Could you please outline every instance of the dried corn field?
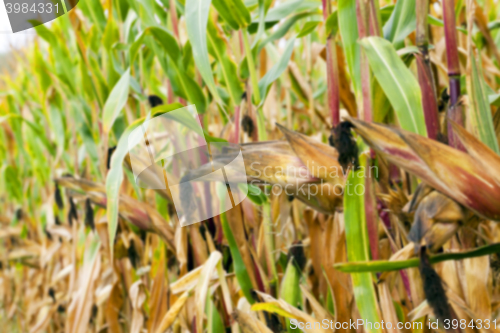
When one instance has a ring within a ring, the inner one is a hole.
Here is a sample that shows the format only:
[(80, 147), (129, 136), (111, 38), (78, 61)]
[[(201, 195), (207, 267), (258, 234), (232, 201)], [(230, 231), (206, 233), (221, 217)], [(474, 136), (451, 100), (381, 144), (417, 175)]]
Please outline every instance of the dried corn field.
[[(335, 332), (404, 333), (441, 332), (485, 333), (500, 332), (500, 151), (500, 7), (495, 0), (108, 0), (81, 0), (76, 8), (48, 25), (34, 27), (37, 36), (29, 46), (2, 56), (8, 66), (0, 78), (0, 332), (152, 332)], [(196, 142), (205, 149), (197, 158), (192, 150), (170, 161), (161, 154)], [(144, 130), (164, 119), (173, 130), (158, 130), (150, 137)], [(133, 136), (144, 144), (136, 152), (130, 147)], [(193, 118), (178, 114), (179, 110), (193, 111)], [(231, 163), (239, 155), (245, 164)], [(187, 131), (200, 135), (193, 140)]]

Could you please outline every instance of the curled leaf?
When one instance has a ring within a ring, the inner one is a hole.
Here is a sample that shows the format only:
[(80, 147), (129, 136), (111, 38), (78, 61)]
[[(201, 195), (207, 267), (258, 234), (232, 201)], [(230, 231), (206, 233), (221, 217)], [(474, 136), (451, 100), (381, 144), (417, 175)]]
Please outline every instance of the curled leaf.
[(473, 152), (473, 156), (441, 143), (413, 133), (387, 126), (365, 122), (350, 118), (351, 123), (355, 124), (355, 131), (375, 150), (381, 154), (390, 162), (417, 176), (437, 190), (484, 217), (495, 220), (500, 220), (500, 206), (497, 199), (500, 195), (500, 174), (491, 167), (485, 170), (484, 165), (496, 165), (495, 159), (489, 153), (483, 157), (476, 152), (481, 151), (487, 151), (487, 147), (479, 142), (473, 142), (471, 138), (462, 131), (462, 135), (471, 142), (468, 150)]

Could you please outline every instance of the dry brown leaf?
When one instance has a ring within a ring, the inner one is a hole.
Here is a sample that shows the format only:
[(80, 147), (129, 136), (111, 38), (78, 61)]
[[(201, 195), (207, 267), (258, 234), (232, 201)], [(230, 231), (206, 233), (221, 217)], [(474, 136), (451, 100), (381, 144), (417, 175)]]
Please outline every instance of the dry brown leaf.
[[(185, 275), (181, 278), (170, 285), (170, 289), (173, 294), (177, 294), (193, 289), (197, 284), (202, 272), (204, 265), (202, 265), (191, 271)], [(215, 280), (218, 279), (217, 273), (212, 273), (210, 277), (211, 280)]]
[(217, 251), (213, 251), (210, 256), (204, 264), (200, 274), (200, 277), (197, 283), (197, 286), (195, 290), (196, 314), (196, 323), (197, 331), (200, 332), (203, 330), (203, 322), (205, 315), (205, 311), (206, 301), (208, 294), (209, 290), (208, 290), (211, 279), (212, 274), (216, 273), (216, 267), (219, 262), (222, 258), (221, 253)]
[(131, 287), (129, 291), (129, 296), (132, 306), (133, 311), (132, 312), (132, 318), (130, 328), (130, 333), (138, 333), (142, 331), (144, 320), (144, 315), (142, 309), (143, 304), (146, 298), (146, 295), (144, 290), (144, 286), (141, 280), (137, 280)]
[(243, 333), (272, 333), (272, 331), (263, 323), (259, 320), (242, 311), (235, 309), (232, 315), (235, 321), (238, 322)]
[[(299, 322), (305, 323), (310, 322), (308, 323), (313, 323), (317, 321), (314, 317), (296, 308), (289, 304), (285, 301), (281, 299), (277, 300), (270, 295), (257, 291), (255, 292), (267, 303), (271, 303), (276, 306), (277, 306), (284, 311), (289, 313), (295, 317)], [(318, 329), (316, 324), (316, 328), (304, 328), (303, 331), (307, 333), (325, 333), (328, 331), (320, 327)]]
[(173, 324), (179, 313), (182, 309), (190, 296), (191, 291), (186, 291), (180, 296), (170, 308), (163, 318), (157, 330), (156, 329), (156, 333), (163, 333)]
[(87, 326), (91, 316), (91, 311), (93, 303), (94, 290), (96, 281), (99, 276), (101, 265), (101, 257), (99, 254), (99, 249), (100, 245), (98, 244), (96, 249), (90, 246), (87, 252), (87, 260), (80, 271), (78, 286), (68, 310), (68, 315), (66, 323), (66, 332), (71, 333), (82, 333), (86, 332)]

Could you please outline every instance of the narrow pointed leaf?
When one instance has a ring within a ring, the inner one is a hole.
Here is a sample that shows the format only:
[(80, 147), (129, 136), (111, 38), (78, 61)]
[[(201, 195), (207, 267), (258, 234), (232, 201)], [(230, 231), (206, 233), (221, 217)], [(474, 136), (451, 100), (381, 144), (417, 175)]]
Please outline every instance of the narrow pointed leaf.
[(470, 101), (469, 106), (469, 119), (473, 130), (477, 137), (485, 144), (496, 153), (500, 155), (500, 151), (494, 128), (490, 105), (486, 91), (486, 84), (484, 80), (482, 72), (473, 51), (471, 51), (470, 53), (471, 74), (466, 76), (467, 80), (467, 89), (469, 92)]
[(251, 22), (251, 18), (250, 13), (245, 5), (242, 0), (212, 0), (213, 4), (222, 18), (234, 29), (237, 30), (246, 27)]
[(397, 54), (394, 48), (388, 41), (378, 37), (369, 37), (364, 39), (360, 42), (367, 55), (371, 69), (392, 105), (397, 115), (400, 124), (403, 129), (419, 134), (427, 137), (427, 133), (422, 105), (420, 88), (418, 82), (414, 76)]
[[(364, 186), (364, 171), (359, 170), (350, 172), (347, 183), (348, 188), (352, 191), (346, 191), (344, 195), (344, 213), (347, 255), (349, 261), (370, 261), (370, 247), (365, 215), (364, 198), (363, 193), (357, 194), (355, 190), (358, 186)], [(357, 306), (362, 319), (371, 322), (380, 322), (378, 307), (372, 275), (369, 273), (354, 273), (351, 274), (355, 297)], [(367, 325), (366, 330), (369, 332), (374, 332), (381, 333), (382, 331), (373, 327), (370, 329)], [(362, 155), (359, 162), (363, 165), (366, 158)]]
[[(247, 300), (250, 304), (254, 304), (255, 300), (252, 295), (251, 291), (254, 289), (249, 275), (237, 243), (229, 224), (228, 218), (226, 213), (221, 213), (220, 218), (221, 224), (224, 235), (228, 242), (233, 262), (234, 267), (234, 271), (238, 282)], [(227, 191), (224, 186), (217, 186), (217, 192), (223, 191)], [(223, 200), (221, 200), (221, 206), (225, 208)], [(241, 209), (237, 205), (234, 209)], [(225, 198), (221, 194), (220, 198)]]
[[(144, 122), (145, 118), (142, 118), (137, 120), (128, 126), (118, 141), (116, 149), (111, 158), (110, 165), (110, 169), (106, 178), (106, 195), (108, 199), (106, 203), (106, 215), (108, 223), (108, 231), (110, 244), (114, 244), (118, 223), (119, 193), (119, 189), (123, 181), (123, 163), (125, 156), (129, 153), (128, 144), (128, 137), (130, 133)], [(162, 110), (166, 112), (177, 109), (181, 106), (177, 103), (174, 104), (162, 106)], [(111, 251), (113, 251), (113, 247), (111, 247)]]
[(339, 28), (342, 39), (342, 43), (348, 66), (351, 79), (352, 80), (355, 94), (358, 98), (361, 92), (360, 60), (360, 46), (358, 43), (358, 29), (356, 17), (356, 0), (338, 0), (338, 16)]
[(127, 101), (128, 97), (130, 81), (130, 69), (127, 69), (123, 74), (120, 79), (113, 88), (106, 101), (103, 111), (103, 127), (105, 132), (108, 133), (113, 125), (120, 112), (124, 107)]
[[(420, 262), (419, 257), (406, 260), (397, 260), (393, 261), (385, 260), (381, 260), (366, 262), (356, 262), (340, 263), (333, 265), (337, 270), (348, 273), (361, 272), (378, 272), (391, 271), (405, 269), (419, 266)], [(441, 253), (430, 257), (429, 260), (432, 265), (440, 262), (451, 260), (462, 260), (467, 258), (471, 258), (489, 255), (500, 251), (500, 243), (495, 243), (493, 244), (480, 247), (467, 251), (455, 253)]]
[(238, 78), (237, 73), (237, 65), (228, 57), (225, 43), (222, 37), (220, 36), (214, 23), (210, 21), (207, 28), (207, 35), (210, 48), (209, 50), (218, 61), (228, 92), (234, 105), (238, 105), (241, 99), (241, 95), (243, 91), (241, 87), (241, 83)]
[[(146, 31), (152, 35), (161, 47), (160, 49), (156, 44), (151, 45), (157, 55), (164, 70), (169, 77), (174, 82), (178, 82), (179, 87), (175, 92), (184, 98), (186, 98), (192, 103), (196, 105), (198, 111), (202, 113), (206, 112), (206, 102), (204, 94), (201, 88), (192, 77), (189, 76), (182, 65), (182, 57), (179, 46), (175, 38), (165, 29), (156, 25), (155, 27), (149, 27)], [(169, 59), (164, 59), (165, 54), (162, 50), (170, 57), (170, 62)]]
[(309, 21), (307, 22), (306, 22), (297, 36), (297, 38), (304, 37), (308, 35), (313, 32), (320, 22), (321, 21)]
[(259, 82), (258, 85), (260, 93), (261, 101), (263, 102), (272, 83), (277, 80), (286, 69), (288, 67), (288, 63), (292, 54), (295, 38), (290, 38), (285, 47), (284, 51), (279, 60), (265, 75)]
[(403, 1), (397, 1), (394, 10), (389, 19), (383, 27), (384, 37), (395, 45), (398, 50), (403, 45), (404, 47), (403, 41), (410, 33), (416, 29), (416, 0), (405, 0)]
[[(297, 267), (292, 256), (288, 264), (282, 281), (280, 293), (280, 297), (285, 300), (289, 304), (298, 308), (301, 302), (300, 277), (300, 272)], [(301, 332), (297, 329), (290, 328), (290, 320), (286, 317), (286, 324), (288, 332)]]
[(193, 57), (200, 73), (211, 93), (217, 101), (220, 99), (216, 88), (212, 70), (209, 59), (206, 36), (207, 36), (206, 32), (211, 0), (186, 0), (185, 12), (187, 33), (193, 50)]

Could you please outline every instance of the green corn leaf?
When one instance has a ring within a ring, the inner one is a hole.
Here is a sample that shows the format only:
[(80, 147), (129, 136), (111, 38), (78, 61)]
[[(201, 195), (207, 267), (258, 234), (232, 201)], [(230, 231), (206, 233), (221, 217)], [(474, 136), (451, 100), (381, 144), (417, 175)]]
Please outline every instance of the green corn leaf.
[(65, 131), (66, 125), (62, 116), (61, 111), (57, 106), (53, 104), (49, 107), (50, 121), (51, 128), (55, 135), (56, 143), (57, 145), (58, 155), (62, 154), (62, 153), (65, 148)]
[(338, 11), (335, 11), (331, 14), (330, 14), (325, 23), (325, 28), (327, 37), (328, 36), (334, 36), (337, 34), (338, 30)]
[(94, 79), (92, 81), (94, 85), (93, 87), (95, 90), (96, 96), (101, 106), (105, 104), (105, 99), (109, 92), (109, 89), (105, 79), (99, 66), (98, 60), (93, 57), (89, 59), (91, 69), (90, 73)]
[(154, 9), (155, 1), (149, 0), (138, 0), (134, 1), (136, 5), (135, 6), (137, 14), (139, 17), (142, 23), (148, 26), (156, 25), (157, 23), (156, 19), (155, 18), (155, 13)]
[(89, 0), (78, 4), (78, 8), (82, 10), (85, 14), (101, 33), (103, 32), (106, 25), (106, 17), (100, 0)]
[(18, 169), (8, 165), (3, 169), (3, 183), (9, 195), (9, 197), (14, 199), (18, 202), (21, 202), (23, 197), (22, 186), (21, 180)]
[[(259, 52), (263, 48), (269, 43), (284, 37), (290, 30), (295, 24), (295, 23), (304, 18), (315, 15), (314, 12), (304, 12), (302, 13), (296, 14), (288, 18), (270, 35), (264, 39), (259, 43), (257, 51)], [(246, 63), (246, 59), (244, 62)]]
[[(171, 80), (175, 93), (195, 104), (199, 113), (204, 113), (206, 109), (206, 102), (205, 97), (201, 88), (186, 72), (183, 67), (182, 56), (176, 40), (167, 30), (160, 27), (149, 27), (147, 30), (155, 39), (161, 47), (160, 49), (155, 43), (147, 44), (153, 49), (157, 56), (162, 67)], [(170, 59), (164, 59), (164, 54), (162, 50), (166, 52)]]
[(43, 100), (46, 96), (47, 90), (52, 86), (52, 80), (49, 74), (50, 72), (48, 66), (44, 60), (42, 54), (38, 48), (35, 48), (34, 51), (33, 61), (33, 65), (35, 73), (43, 93), (40, 97), (40, 102), (43, 103), (42, 99)]
[(56, 35), (49, 29), (44, 25), (39, 25), (33, 28), (35, 29), (35, 30), (39, 36), (47, 42), (55, 49), (59, 47)]
[[(243, 293), (250, 304), (256, 303), (254, 299), (251, 292), (253, 288), (250, 278), (247, 272), (245, 264), (243, 260), (237, 243), (228, 222), (226, 213), (222, 213), (220, 216), (221, 225), (223, 230), (224, 235), (228, 242), (231, 254), (233, 260), (234, 270), (238, 283), (242, 289)], [(227, 189), (225, 185), (217, 184), (217, 193), (219, 194), (219, 198), (221, 198), (221, 206), (222, 210), (225, 210), (225, 203), (223, 199), (227, 194)]]
[[(82, 100), (77, 102), (75, 101), (71, 103), (72, 115), (73, 118), (78, 125), (77, 129), (85, 147), (86, 151), (90, 157), (93, 165), (94, 171), (99, 171), (99, 157), (97, 145), (92, 133), (92, 127), (90, 121), (86, 117), (85, 113), (87, 112), (89, 116), (91, 112), (87, 104)], [(100, 172), (97, 172), (97, 177), (100, 178), (102, 177)], [(81, 112), (83, 108), (84, 112)]]
[(106, 27), (104, 31), (102, 40), (102, 44), (107, 51), (109, 52), (111, 49), (114, 43), (119, 42), (119, 30), (117, 25), (114, 19), (110, 18), (107, 23)]
[[(440, 27), (444, 27), (444, 23), (443, 20), (441, 20), (429, 14), (428, 17), (428, 24), (433, 25)], [(461, 26), (457, 26), (457, 31), (459, 31), (466, 35), (468, 34), (467, 29)]]
[[(284, 299), (288, 303), (293, 306), (298, 308), (301, 302), (300, 277), (301, 272), (299, 270), (292, 257), (289, 261), (282, 281), (280, 293), (280, 298)], [(290, 319), (286, 318), (286, 325), (288, 332), (300, 332), (301, 330), (297, 328), (293, 330), (290, 326)]]
[(221, 332), (225, 331), (224, 324), (217, 308), (211, 299), (207, 297), (205, 312), (207, 316), (208, 321), (207, 324), (207, 332), (210, 333), (214, 333)]
[[(52, 156), (55, 156), (56, 152), (55, 148), (52, 144), (48, 139), (44, 129), (38, 124), (30, 121), (17, 114), (8, 114), (0, 118), (0, 123), (9, 118), (18, 119), (25, 123), (32, 131), (38, 138), (38, 139)], [(22, 139), (17, 142), (23, 142)]]
[(379, 12), (381, 17), (381, 24), (384, 25), (386, 24), (392, 14), (393, 10), (394, 12), (395, 5), (391, 4), (392, 5), (386, 5), (381, 8), (380, 8)]
[(127, 101), (128, 97), (130, 82), (130, 69), (128, 68), (121, 77), (120, 79), (113, 88), (106, 101), (103, 111), (103, 128), (106, 133), (109, 133), (109, 131), (112, 127), (121, 110), (123, 109)]
[(187, 33), (192, 47), (193, 57), (199, 71), (208, 88), (216, 101), (221, 101), (216, 88), (212, 70), (209, 59), (206, 36), (206, 31), (211, 0), (186, 0), (185, 13)]
[(250, 13), (244, 3), (240, 0), (213, 0), (212, 2), (214, 6), (217, 10), (220, 15), (233, 29), (238, 30), (247, 26), (251, 22), (251, 18)]
[[(358, 170), (350, 172), (344, 192), (344, 215), (347, 253), (348, 261), (370, 261), (370, 247), (365, 215), (364, 194), (360, 189), (364, 189), (365, 183), (365, 173), (362, 168)], [(377, 302), (372, 275), (369, 273), (351, 273), (355, 299), (361, 316), (366, 321), (374, 323), (380, 321)], [(367, 325), (366, 330), (371, 333), (381, 333), (381, 329), (369, 328)], [(360, 165), (366, 165), (366, 155), (360, 155)]]
[(228, 57), (225, 43), (223, 39), (219, 34), (214, 24), (210, 21), (208, 25), (207, 34), (208, 40), (210, 47), (211, 54), (217, 59), (221, 69), (222, 75), (231, 99), (234, 105), (238, 105), (240, 101), (243, 90), (237, 75), (237, 68), (235, 63)]
[(320, 22), (321, 21), (310, 21), (306, 22), (301, 30), (297, 36), (297, 38), (304, 37), (308, 35), (314, 31)]
[(486, 84), (481, 70), (481, 66), (479, 66), (473, 51), (469, 52), (471, 67), (471, 75), (466, 75), (467, 88), (470, 100), (469, 105), (469, 120), (474, 133), (480, 140), (498, 154), (500, 153), (492, 118), (489, 100), (487, 94)]
[(258, 28), (257, 33), (255, 37), (252, 45), (252, 49), (256, 46), (265, 30), (265, 22), (266, 10), (265, 1), (263, 0), (258, 0), (258, 17), (259, 15)]
[[(250, 184), (245, 184), (243, 185), (247, 186), (248, 192), (248, 198), (255, 204), (259, 206), (260, 206), (267, 202), (267, 197), (263, 191), (257, 186), (249, 183)], [(241, 186), (240, 190), (244, 190), (243, 186)], [(242, 185), (244, 184), (240, 184), (238, 185)]]
[[(106, 180), (107, 207), (106, 214), (108, 222), (108, 231), (110, 244), (114, 244), (118, 223), (119, 193), (119, 189), (123, 181), (123, 160), (128, 153), (128, 136), (137, 126), (141, 125), (144, 119), (142, 119), (133, 123), (127, 128), (118, 143), (116, 149), (111, 158), (110, 167)], [(111, 257), (113, 257), (113, 251), (114, 247), (110, 247), (111, 253)]]
[(273, 82), (278, 79), (281, 75), (286, 69), (290, 60), (293, 50), (294, 43), (296, 38), (292, 38), (288, 40), (288, 41), (285, 47), (283, 54), (279, 60), (265, 75), (259, 82), (258, 85), (260, 93), (261, 98), (261, 102), (263, 103), (267, 94), (268, 90)]
[[(110, 244), (114, 244), (117, 229), (119, 201), (119, 189), (123, 181), (123, 160), (129, 151), (128, 146), (128, 137), (130, 133), (144, 122), (146, 118), (144, 117), (137, 120), (127, 127), (117, 143), (116, 149), (111, 158), (110, 165), (110, 169), (107, 176), (106, 181), (107, 209), (106, 214), (108, 222), (108, 231)], [(161, 113), (175, 110), (183, 107), (181, 104), (177, 103), (166, 105), (161, 105), (162, 111), (155, 113), (152, 112), (152, 117)], [(111, 247), (111, 257), (113, 254), (113, 247)]]
[(403, 41), (410, 33), (416, 29), (416, 0), (405, 0), (403, 1), (397, 1), (394, 10), (389, 19), (383, 27), (384, 37), (395, 45), (397, 49), (398, 49), (404, 46)]
[[(392, 271), (410, 268), (419, 266), (420, 260), (419, 258), (413, 258), (406, 260), (398, 260), (394, 261), (384, 260), (378, 260), (367, 262), (357, 262), (339, 263), (334, 265), (335, 269), (344, 272), (349, 273), (372, 272), (372, 273), (379, 272)], [(483, 246), (467, 251), (448, 253), (442, 253), (434, 255), (429, 258), (430, 263), (434, 264), (445, 261), (452, 260), (460, 260), (488, 255), (500, 252), (500, 243), (494, 243), (494, 244)]]
[(360, 62), (360, 46), (358, 43), (358, 29), (356, 17), (356, 0), (338, 0), (338, 20), (339, 28), (343, 43), (342, 43), (352, 82), (353, 82), (354, 92), (358, 100), (361, 96), (361, 85)]
[(179, 46), (174, 36), (170, 32), (163, 28), (159, 27), (148, 27), (145, 32), (150, 33), (154, 37), (167, 53), (174, 62), (178, 62), (181, 58), (181, 54)]
[(130, 66), (132, 65), (134, 61), (136, 56), (143, 44), (144, 39), (147, 34), (147, 33), (144, 32), (140, 34), (136, 39), (130, 46), (129, 51), (129, 60)]
[(400, 124), (403, 129), (419, 134), (427, 137), (427, 133), (423, 111), (420, 88), (418, 82), (412, 73), (405, 65), (396, 52), (393, 45), (388, 41), (379, 37), (369, 37), (359, 41), (367, 55), (370, 66), (378, 82), (394, 108)]
[(265, 22), (278, 22), (287, 17), (293, 13), (298, 13), (311, 10), (316, 9), (321, 5), (321, 1), (313, 0), (289, 0), (291, 1), (286, 1), (279, 5), (269, 10), (266, 16)]

